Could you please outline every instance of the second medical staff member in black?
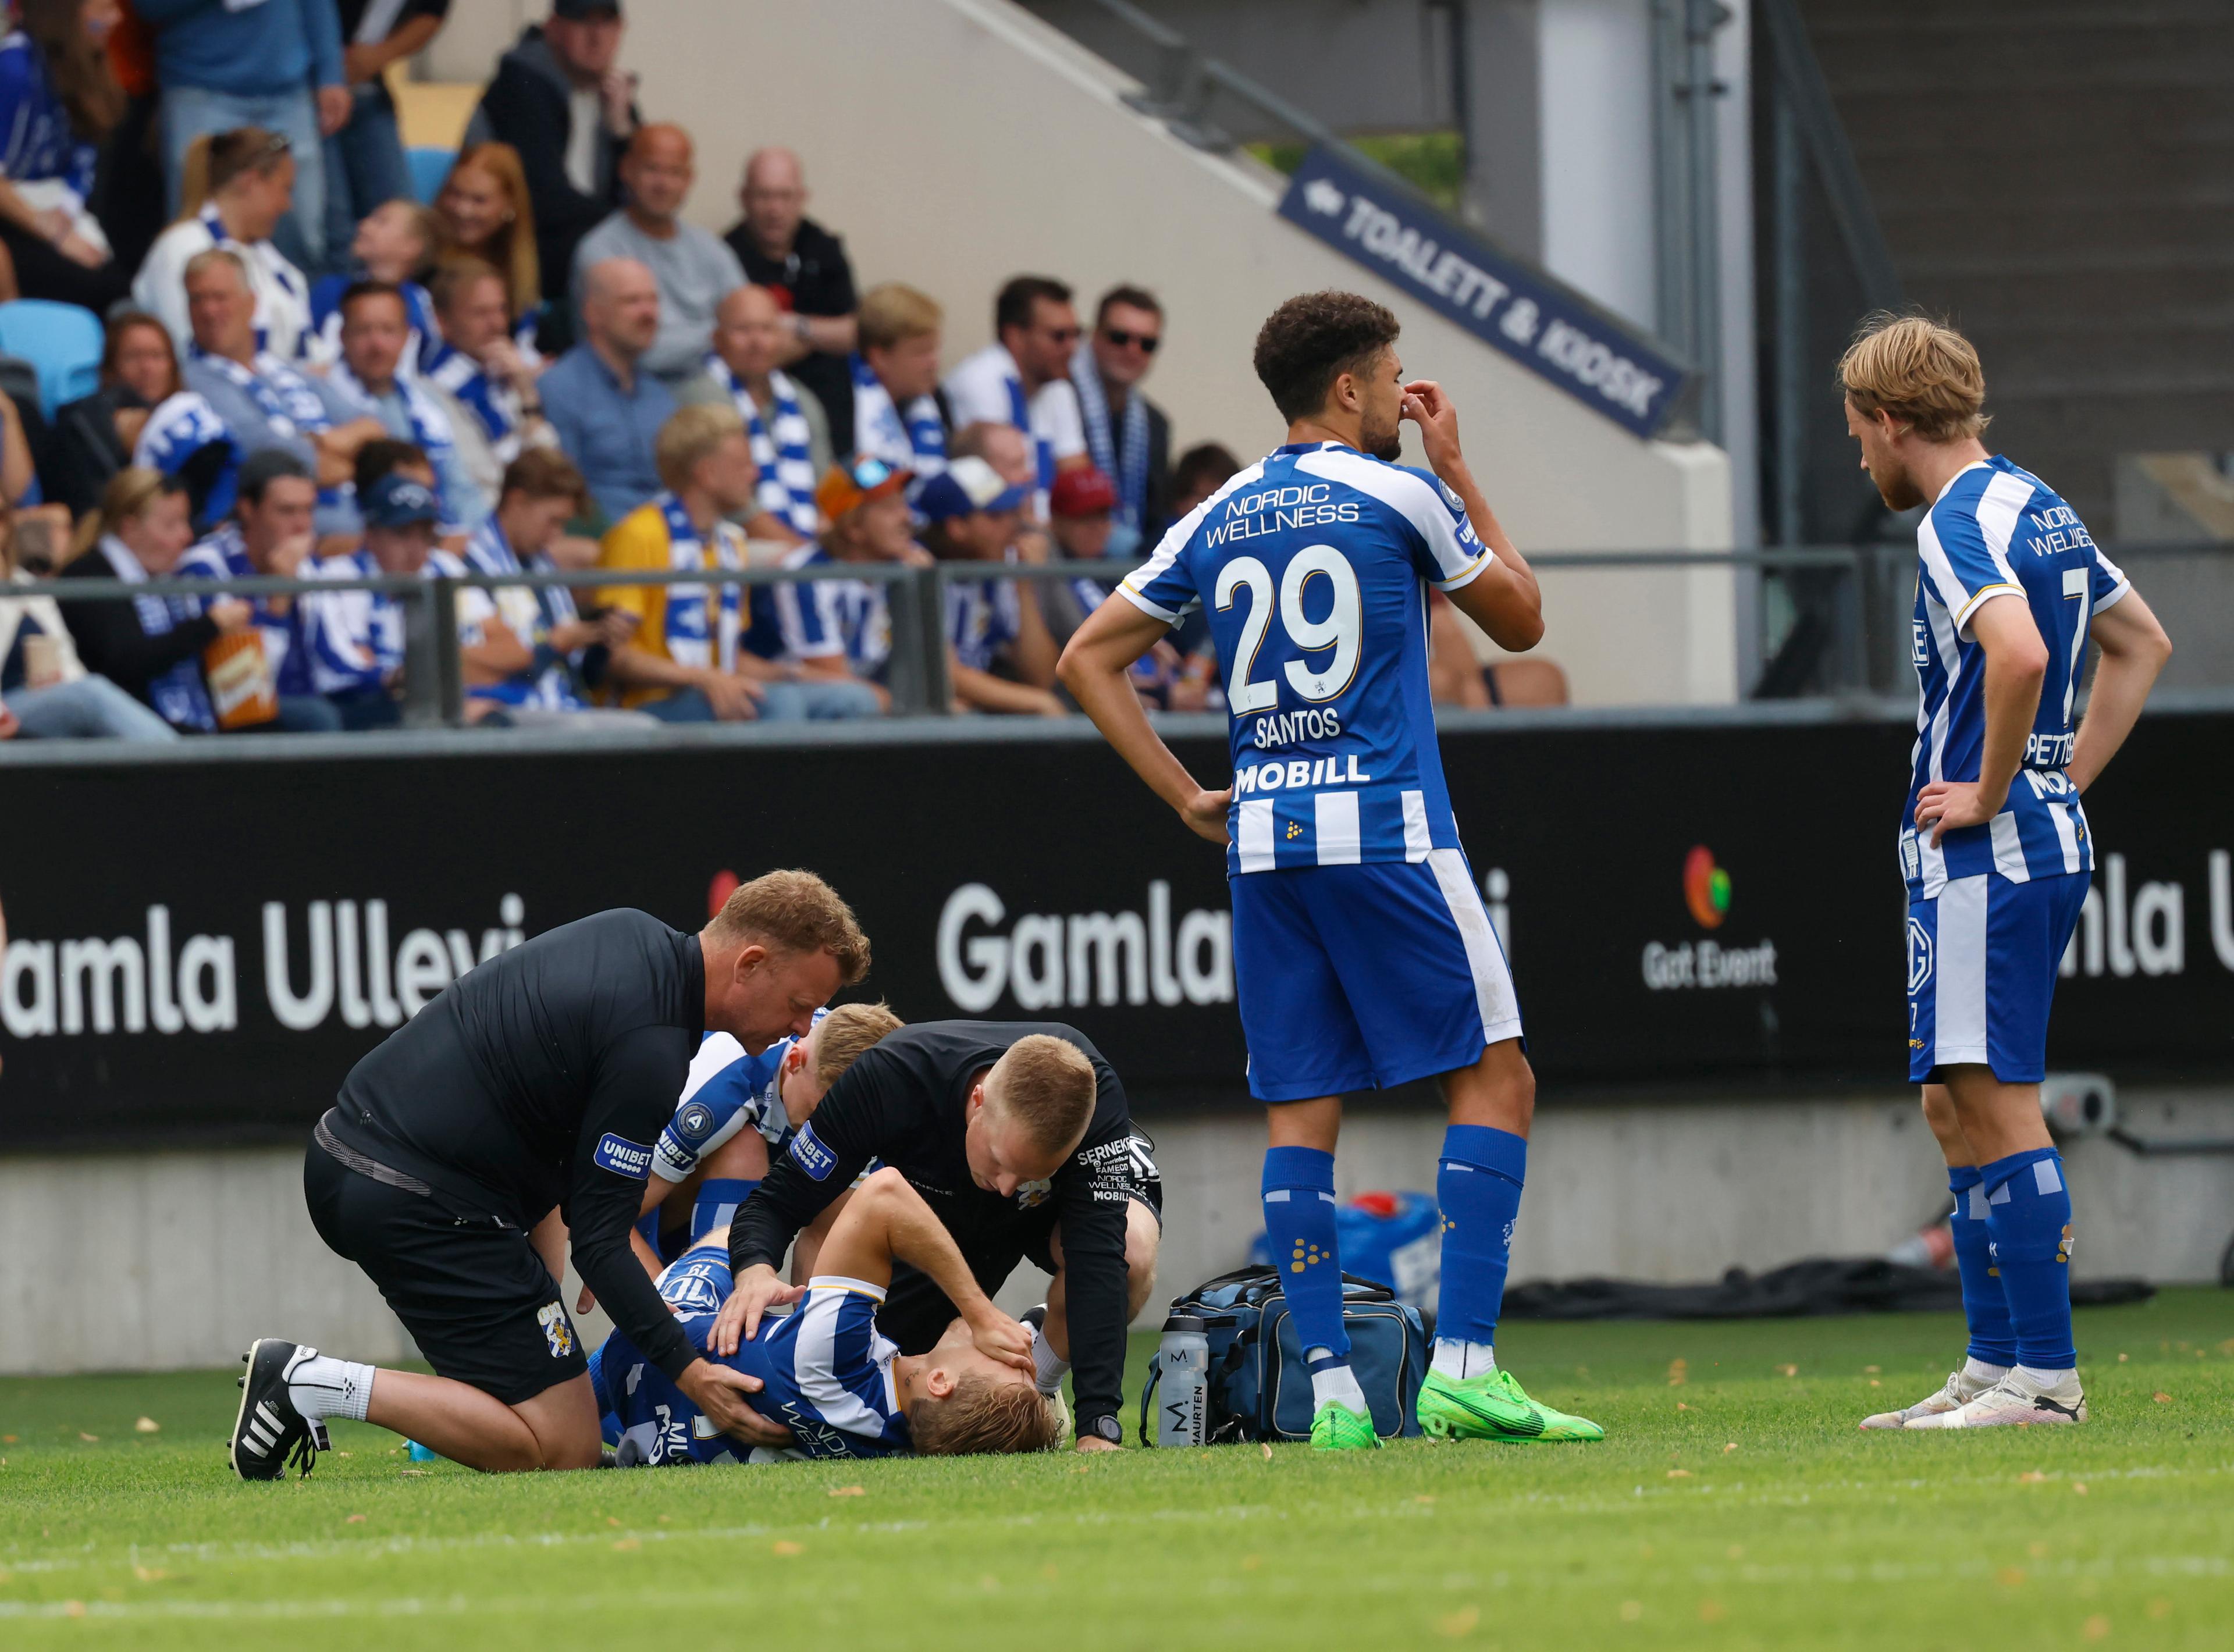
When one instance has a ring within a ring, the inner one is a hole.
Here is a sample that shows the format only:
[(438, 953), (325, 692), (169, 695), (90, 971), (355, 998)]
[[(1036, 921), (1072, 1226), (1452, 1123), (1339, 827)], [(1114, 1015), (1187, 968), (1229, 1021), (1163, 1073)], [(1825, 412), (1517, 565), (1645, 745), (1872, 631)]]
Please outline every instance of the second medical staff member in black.
[(746, 1403), (758, 1381), (698, 1357), (627, 1244), (654, 1150), (705, 1030), (728, 1031), (754, 1054), (787, 1034), (803, 1036), (830, 996), (867, 973), (870, 949), (846, 904), (812, 872), (772, 872), (738, 888), (698, 935), (681, 934), (640, 911), (611, 911), (555, 929), (477, 966), (356, 1064), (313, 1134), (304, 1175), (310, 1217), (328, 1244), (372, 1277), (437, 1374), (376, 1369), (274, 1338), (252, 1345), (230, 1458), (242, 1479), (276, 1479), (325, 1447), (324, 1418), (347, 1416), (402, 1433), (453, 1460), (491, 1472), (596, 1466), (600, 1428), (585, 1356), (553, 1277), (562, 1261), (539, 1253), (530, 1235), (555, 1209), (571, 1231), (574, 1265), (622, 1331), (725, 1431), (755, 1445), (784, 1446), (790, 1436)]
[[(753, 1335), (768, 1305), (797, 1300), (801, 1291), (781, 1283), (776, 1270), (796, 1235), (848, 1190), (872, 1158), (900, 1171), (937, 1214), (990, 1296), (1025, 1258), (1053, 1276), (1035, 1355), (1042, 1391), (1053, 1393), (1065, 1370), (1072, 1370), (1078, 1447), (1094, 1451), (1120, 1445), (1126, 1329), (1152, 1290), (1160, 1232), (1161, 1183), (1146, 1140), (1134, 1131), (1121, 1081), (1090, 1041), (1066, 1024), (952, 1022), (918, 1023), (889, 1034), (841, 1075), (733, 1219), (730, 1248), (735, 1288), (718, 1318), (710, 1345), (725, 1356)], [(931, 1348), (957, 1316), (953, 1305), (924, 1275), (898, 1271), (877, 1324), (906, 1354)]]

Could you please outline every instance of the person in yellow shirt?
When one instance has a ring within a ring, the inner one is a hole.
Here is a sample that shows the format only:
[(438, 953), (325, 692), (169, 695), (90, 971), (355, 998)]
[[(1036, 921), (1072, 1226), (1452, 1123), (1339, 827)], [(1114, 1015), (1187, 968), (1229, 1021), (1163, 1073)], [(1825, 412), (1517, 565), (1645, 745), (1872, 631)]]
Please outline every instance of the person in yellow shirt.
[[(613, 651), (606, 672), (624, 705), (670, 722), (841, 718), (878, 715), (875, 691), (861, 682), (822, 679), (801, 681), (797, 668), (765, 659), (741, 644), (748, 623), (744, 587), (690, 584), (606, 588), (605, 601), (638, 619), (631, 642)], [(745, 567), (744, 537), (730, 519), (753, 505), (759, 480), (748, 432), (734, 408), (702, 404), (679, 410), (661, 428), (654, 454), (664, 490), (611, 527), (601, 542), (601, 567), (684, 571)]]

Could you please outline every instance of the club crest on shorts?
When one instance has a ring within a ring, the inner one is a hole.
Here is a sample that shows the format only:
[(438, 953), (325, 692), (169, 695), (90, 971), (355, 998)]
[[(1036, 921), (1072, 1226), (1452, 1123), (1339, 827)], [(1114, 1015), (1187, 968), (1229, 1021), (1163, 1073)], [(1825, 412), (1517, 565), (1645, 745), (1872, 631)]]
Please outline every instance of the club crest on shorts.
[(565, 1358), (572, 1353), (574, 1346), (573, 1330), (560, 1303), (554, 1301), (538, 1310), (537, 1320), (545, 1331), (552, 1358)]
[(1920, 991), (1931, 979), (1934, 964), (1934, 951), (1931, 937), (1919, 920), (1911, 916), (1907, 924), (1908, 991), (1912, 994)]

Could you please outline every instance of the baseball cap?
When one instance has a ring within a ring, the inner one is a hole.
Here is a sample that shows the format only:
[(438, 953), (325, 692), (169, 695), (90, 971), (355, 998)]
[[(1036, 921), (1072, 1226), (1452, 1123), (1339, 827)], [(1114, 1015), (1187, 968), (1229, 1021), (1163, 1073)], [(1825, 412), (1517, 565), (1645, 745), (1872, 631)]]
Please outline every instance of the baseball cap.
[(1088, 466), (1063, 471), (1056, 476), (1050, 494), (1051, 515), (1061, 518), (1088, 517), (1113, 512), (1116, 502), (1115, 488), (1110, 478), (1097, 467)]
[(894, 468), (880, 459), (863, 454), (846, 465), (833, 465), (817, 483), (814, 503), (826, 519), (833, 521), (863, 505), (902, 492), (912, 475), (910, 471)]
[(939, 521), (981, 512), (996, 513), (1020, 508), (1029, 495), (1023, 487), (1008, 486), (987, 461), (973, 455), (953, 460), (943, 472), (924, 482), (915, 500), (917, 512), (930, 521)]
[(362, 501), (362, 513), (367, 526), (393, 530), (422, 523), (432, 524), (440, 520), (441, 510), (432, 492), (421, 484), (397, 473), (390, 473), (376, 481)]

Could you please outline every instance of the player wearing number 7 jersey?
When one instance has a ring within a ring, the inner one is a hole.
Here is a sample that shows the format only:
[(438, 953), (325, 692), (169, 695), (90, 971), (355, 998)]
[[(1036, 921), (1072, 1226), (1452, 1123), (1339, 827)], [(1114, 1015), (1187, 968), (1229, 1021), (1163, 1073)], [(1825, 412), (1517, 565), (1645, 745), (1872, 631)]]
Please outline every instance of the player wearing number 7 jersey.
[[(1252, 1092), (1271, 1111), (1263, 1192), (1265, 1224), (1313, 1378), (1315, 1447), (1373, 1447), (1380, 1443), (1346, 1357), (1332, 1167), (1342, 1093), (1439, 1076), (1450, 1112), (1437, 1185), (1444, 1220), (1439, 1336), (1418, 1417), (1432, 1434), (1514, 1440), (1599, 1439), (1597, 1426), (1536, 1404), (1494, 1361), (1492, 1347), (1521, 1189), (1534, 1092), (1512, 977), (1460, 845), (1437, 750), (1429, 688), (1427, 586), (1441, 590), (1503, 648), (1525, 650), (1543, 635), (1538, 583), (1499, 526), (1461, 456), (1454, 409), (1435, 383), (1404, 380), (1393, 314), (1358, 295), (1324, 291), (1288, 300), (1259, 331), (1254, 366), (1289, 427), (1287, 443), (1234, 477), (1181, 522), (1073, 637), (1060, 666), (1062, 680), (1127, 763), (1202, 836), (1228, 845), (1234, 956)], [(1127, 681), (1127, 668), (1198, 604), (1205, 610), (1225, 680), (1234, 780), (1230, 788), (1205, 791), (1155, 735)], [(1395, 465), (1404, 419), (1417, 424), (1433, 473)]]
[[(1921, 689), (1913, 771), (1898, 839), (1908, 892), (1909, 1076), (1922, 1084), (1924, 1113), (1943, 1151), (1956, 1204), (1951, 1224), (1970, 1339), (1965, 1365), (1924, 1401), (1865, 1420), (1863, 1427), (1956, 1427), (2084, 1422), (2087, 1414), (2075, 1363), (2067, 1285), (2074, 1234), (2070, 1194), (2040, 1109), (2048, 1012), (2058, 970), (2091, 882), (2093, 839), (2079, 800), (2130, 733), (2171, 645), (2149, 609), (2065, 502), (2045, 483), (1983, 447), (1983, 376), (1976, 351), (1960, 334), (1921, 317), (1871, 317), (1839, 364), (1847, 422), (1871, 479), (1893, 509), (1930, 506), (1917, 526), (1919, 563), (1911, 643)], [(2074, 732), (2071, 720), (2090, 637), (2103, 654), (2083, 719)]]

